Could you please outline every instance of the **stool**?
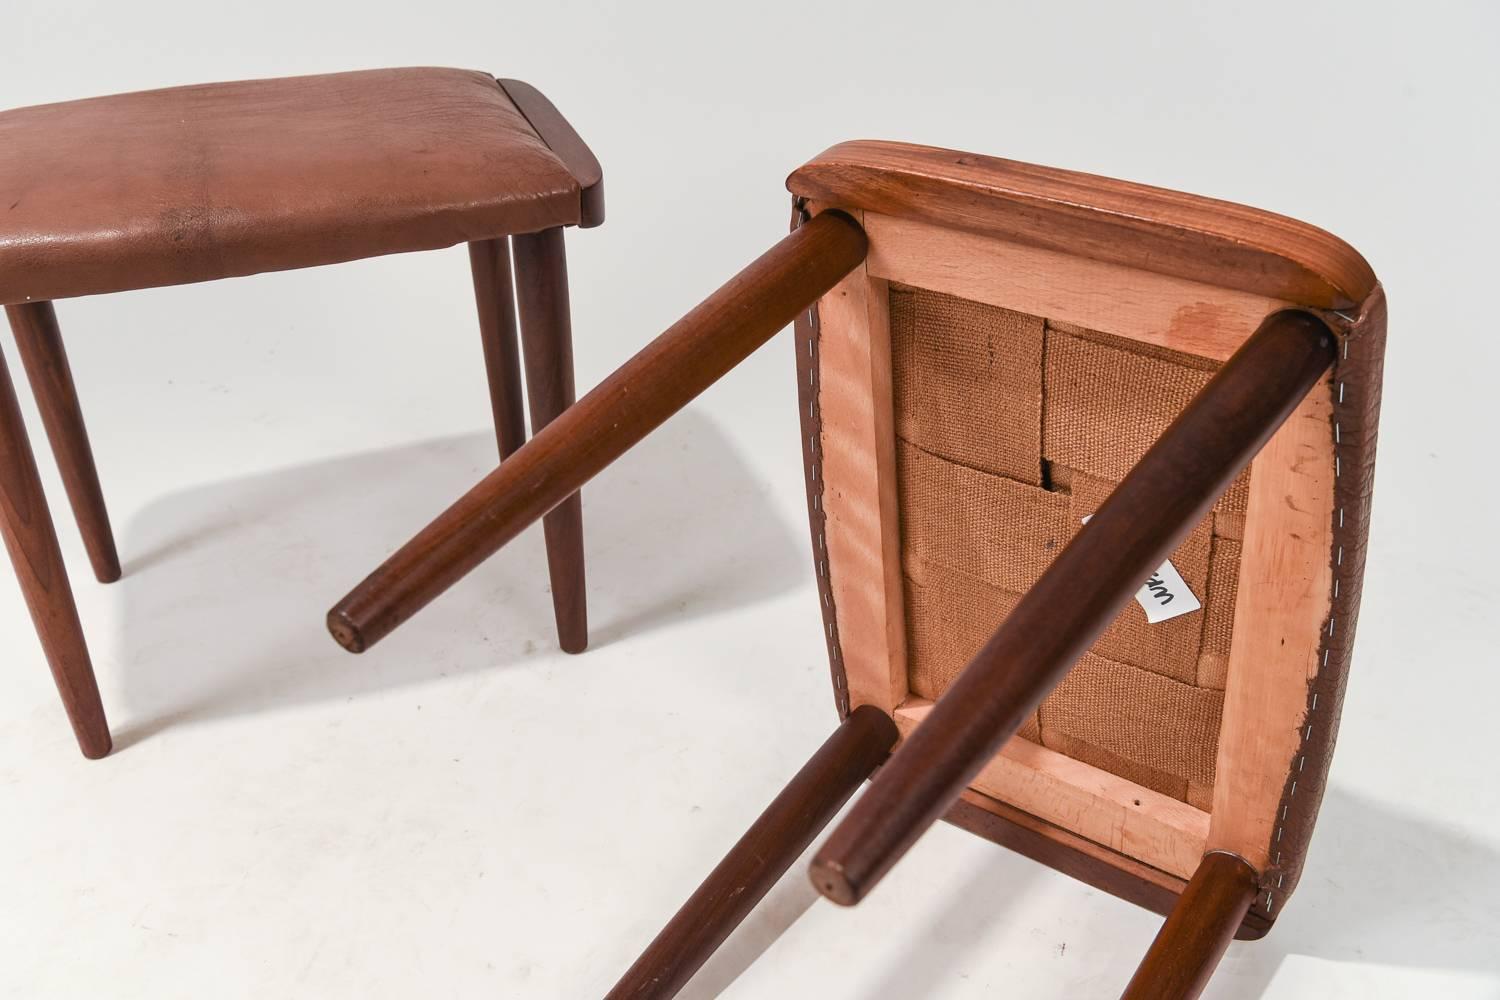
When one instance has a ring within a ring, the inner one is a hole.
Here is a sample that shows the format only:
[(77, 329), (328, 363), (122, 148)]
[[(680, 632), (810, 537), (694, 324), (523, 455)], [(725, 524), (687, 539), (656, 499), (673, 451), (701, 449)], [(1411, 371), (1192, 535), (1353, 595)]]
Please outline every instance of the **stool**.
[[(460, 69), (411, 68), (181, 87), (0, 112), (0, 294), (97, 579), (106, 583), (122, 573), (53, 304), (56, 299), (202, 281), (468, 244), (495, 427), (502, 461), (526, 441), (516, 315), (518, 303), (533, 434), (573, 403), (574, 387), (563, 227), (594, 227), (603, 221), (602, 173), (591, 152), (549, 100), (527, 84)], [(81, 626), (6, 364), (0, 356), (0, 530), (83, 755), (94, 759), (110, 752), (111, 739)], [(587, 641), (580, 500), (575, 493), (547, 516), (545, 532), (558, 635), (563, 650), (581, 652)], [(512, 298), (511, 250), (517, 273)]]
[(799, 417), (813, 559), (838, 726), (620, 979), (608, 1000), (664, 1000), (676, 994), (878, 767), (871, 784), (813, 856), (813, 885), (837, 904), (857, 904), (939, 818), (1168, 917), (1124, 995), (1131, 1000), (1197, 997), (1233, 937), (1260, 938), (1285, 909), (1301, 875), (1338, 730), (1364, 575), (1386, 327), (1385, 294), (1366, 260), (1334, 235), (1282, 216), (1174, 191), (950, 150), (859, 140), (834, 147), (792, 173), (793, 231), (642, 350), (419, 533), (329, 612), (332, 633), (344, 646), (368, 646), (584, 483), (791, 322), (795, 325)]

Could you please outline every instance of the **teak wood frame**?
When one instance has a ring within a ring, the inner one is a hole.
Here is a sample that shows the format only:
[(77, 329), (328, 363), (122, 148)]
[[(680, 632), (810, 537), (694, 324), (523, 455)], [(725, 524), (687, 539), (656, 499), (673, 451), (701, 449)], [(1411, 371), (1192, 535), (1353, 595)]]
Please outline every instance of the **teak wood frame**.
[[(868, 259), (819, 302), (819, 375), (824, 481), (840, 486), (823, 492), (823, 509), (835, 526), (827, 532), (827, 576), (852, 706), (872, 703), (893, 716), (906, 736), (926, 717), (931, 705), (908, 689), (887, 290), (890, 281), (928, 289), (1224, 361), (1240, 347), (1266, 317), (1294, 302), (938, 226), (844, 207), (862, 222), (872, 244)], [(1329, 593), (1328, 532), (1334, 515), (1327, 376), (1253, 461), (1241, 572), (1229, 671), (1213, 811), (1207, 812), (1026, 740), (1013, 739), (970, 788), (1186, 882), (1207, 850), (1227, 851), (1263, 868), (1283, 785), (1266, 777), (1290, 770), (1306, 715), (1304, 691), (1317, 659), (1317, 632), (1283, 626), (1326, 619)], [(1266, 644), (1288, 633), (1304, 644), (1294, 651), (1267, 649)]]

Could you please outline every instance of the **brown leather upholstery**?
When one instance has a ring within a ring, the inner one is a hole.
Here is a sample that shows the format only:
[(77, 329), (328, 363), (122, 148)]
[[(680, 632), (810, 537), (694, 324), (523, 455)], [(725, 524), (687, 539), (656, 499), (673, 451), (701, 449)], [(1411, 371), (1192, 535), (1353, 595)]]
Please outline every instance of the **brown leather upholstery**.
[(445, 246), (580, 222), (580, 183), (491, 76), (472, 71), (418, 67), (182, 87), (0, 112), (0, 303), (16, 303), (216, 279)]

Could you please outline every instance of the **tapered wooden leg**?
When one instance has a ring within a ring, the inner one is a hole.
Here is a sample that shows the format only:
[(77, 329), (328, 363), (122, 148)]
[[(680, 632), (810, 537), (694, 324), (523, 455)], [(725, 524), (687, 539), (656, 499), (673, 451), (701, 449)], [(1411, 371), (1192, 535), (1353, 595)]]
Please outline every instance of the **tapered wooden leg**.
[(326, 623), (335, 640), (351, 652), (363, 652), (395, 629), (596, 475), (749, 356), (865, 260), (869, 242), (855, 219), (830, 209), (798, 228), (740, 271), (588, 393), (418, 533), (330, 609)]
[(1191, 1000), (1201, 995), (1258, 892), (1257, 874), (1246, 862), (1230, 853), (1216, 852), (1206, 854), (1122, 996), (1122, 1000)]
[[(566, 263), (562, 228), (513, 237), (517, 271), (517, 286), (532, 432), (536, 434), (575, 402), (571, 328)], [(582, 652), (588, 644), (581, 497), (575, 492), (543, 518), (555, 615), (561, 648), (570, 653)]]
[(862, 705), (842, 723), (757, 820), (659, 934), (609, 994), (605, 1000), (663, 1000), (675, 996), (790, 867), (860, 785), (886, 757), (899, 736), (893, 721), (877, 708)]
[(469, 254), (494, 421), (500, 454), (502, 461), (525, 443), (526, 435), (509, 246), (505, 238), (469, 243)]
[(37, 302), (5, 307), (77, 523), (97, 580), (105, 584), (120, 579), (121, 568), (79, 402), (53, 307), (51, 302)]
[(0, 355), (0, 529), (25, 600), (83, 754), (91, 759), (105, 756), (111, 750), (111, 740), (85, 640), (13, 386), (5, 360)]

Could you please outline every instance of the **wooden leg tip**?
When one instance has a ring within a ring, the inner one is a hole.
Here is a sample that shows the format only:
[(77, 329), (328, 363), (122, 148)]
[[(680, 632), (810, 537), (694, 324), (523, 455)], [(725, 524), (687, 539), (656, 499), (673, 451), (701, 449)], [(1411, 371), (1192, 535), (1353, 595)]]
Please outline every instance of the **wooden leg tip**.
[(328, 613), (326, 621), (328, 630), (337, 643), (351, 653), (362, 653), (367, 649), (367, 643), (362, 633), (348, 618), (345, 612), (337, 607)]
[(588, 647), (588, 636), (586, 631), (569, 634), (559, 634), (559, 640), (560, 648), (567, 653), (576, 655), (585, 652)]
[(91, 760), (101, 759), (109, 755), (113, 749), (112, 738), (106, 729), (102, 734), (96, 734), (88, 736), (79, 735), (79, 746), (84, 757)]
[(842, 869), (828, 862), (815, 860), (810, 869), (811, 881), (819, 893), (834, 903), (844, 906), (854, 906), (861, 900), (862, 894), (848, 879)]

